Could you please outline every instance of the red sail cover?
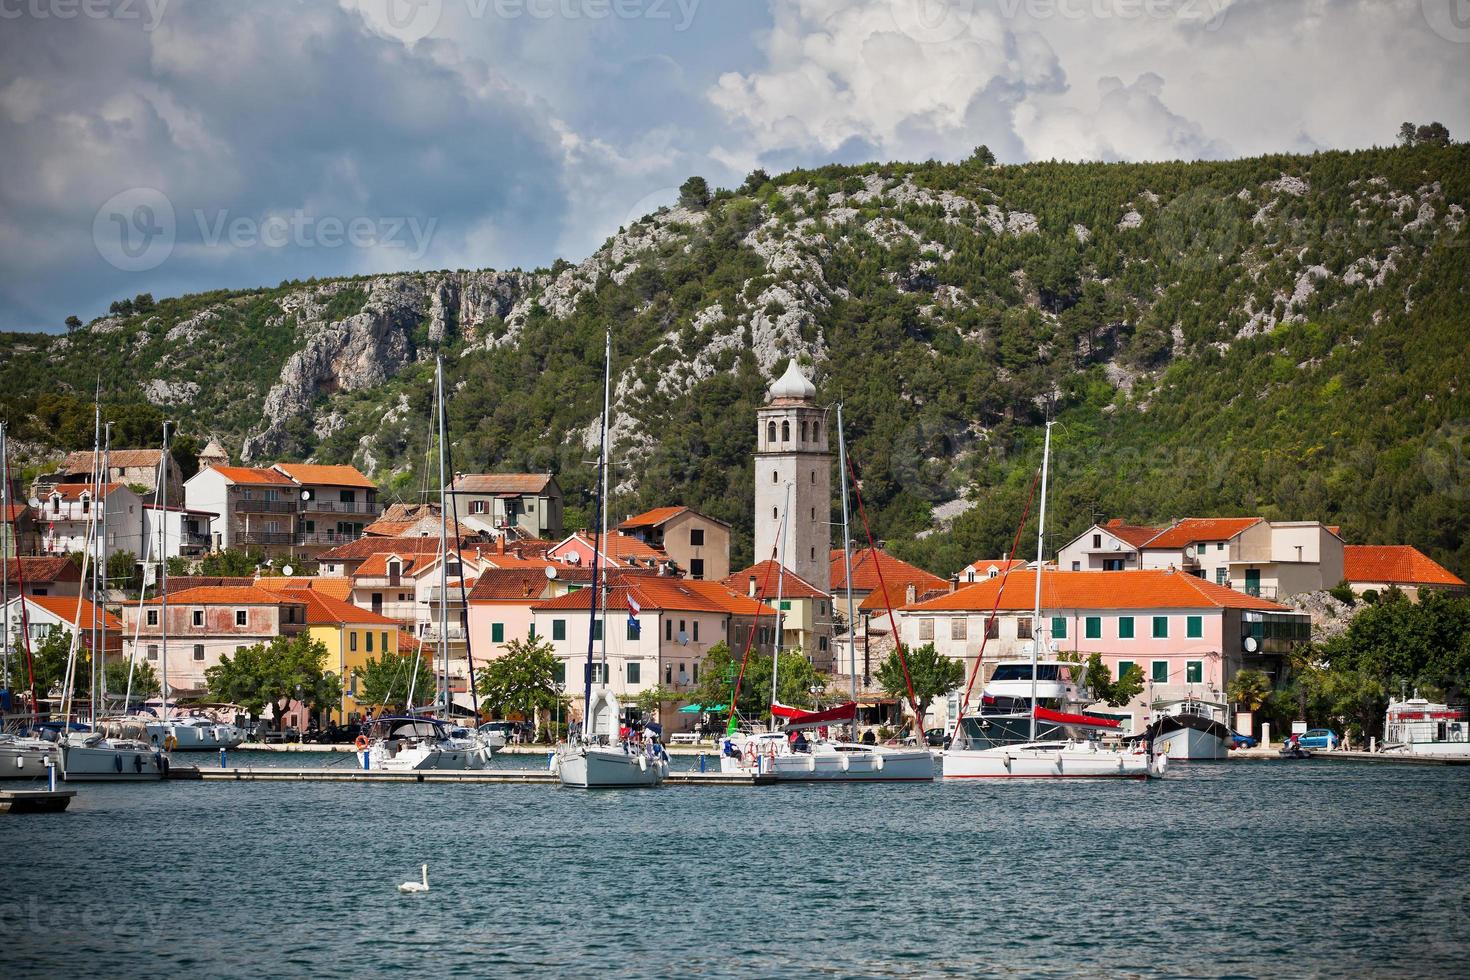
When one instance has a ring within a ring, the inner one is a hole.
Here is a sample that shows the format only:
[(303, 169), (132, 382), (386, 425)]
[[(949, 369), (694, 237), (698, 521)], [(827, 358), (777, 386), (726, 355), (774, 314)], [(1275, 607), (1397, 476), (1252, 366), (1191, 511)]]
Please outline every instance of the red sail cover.
[(1076, 726), (1109, 729), (1116, 729), (1120, 727), (1120, 721), (1116, 719), (1107, 719), (1090, 716), (1060, 712), (1039, 705), (1034, 708), (1036, 720), (1070, 726)]
[(774, 715), (785, 719), (785, 727), (790, 728), (811, 726), (852, 720), (857, 705), (850, 701), (844, 704), (821, 711), (811, 712), (778, 704), (772, 704), (771, 710)]

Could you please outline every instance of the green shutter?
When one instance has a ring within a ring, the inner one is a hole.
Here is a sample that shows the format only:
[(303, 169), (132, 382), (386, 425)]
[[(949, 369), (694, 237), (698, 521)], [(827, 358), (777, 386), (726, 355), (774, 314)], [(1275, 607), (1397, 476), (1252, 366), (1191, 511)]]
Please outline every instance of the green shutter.
[(1135, 624), (1134, 617), (1130, 616), (1121, 616), (1118, 620), (1118, 639), (1133, 639), (1135, 636)]
[(1122, 680), (1134, 665), (1133, 662), (1124, 660), (1118, 662), (1116, 680)]
[(1193, 684), (1202, 683), (1203, 665), (1202, 661), (1187, 661), (1187, 682)]
[(1187, 619), (1187, 638), (1202, 638), (1202, 616), (1189, 616)]
[(781, 600), (779, 605), (780, 611), (790, 611), (791, 607), (791, 603), (790, 600)]
[(1169, 633), (1167, 616), (1155, 616), (1152, 620), (1152, 634), (1153, 638), (1160, 639), (1168, 638)]
[(598, 619), (593, 621), (592, 626), (592, 636), (593, 640), (602, 640), (603, 628), (602, 620)]
[(1063, 617), (1052, 617), (1051, 622), (1051, 634), (1053, 639), (1067, 639), (1067, 620)]
[(499, 643), (504, 643), (504, 623), (492, 623), (491, 637), (492, 635), (492, 642)]
[(1085, 637), (1088, 639), (1101, 639), (1101, 617), (1090, 616), (1085, 618)]
[(641, 665), (636, 662), (627, 662), (627, 682), (630, 684), (637, 684), (641, 682)]
[(1154, 661), (1152, 664), (1152, 679), (1155, 684), (1163, 684), (1168, 683), (1169, 677), (1169, 663), (1166, 661)]
[(563, 619), (555, 619), (552, 623), (552, 636), (553, 640), (562, 641), (566, 640), (566, 621)]

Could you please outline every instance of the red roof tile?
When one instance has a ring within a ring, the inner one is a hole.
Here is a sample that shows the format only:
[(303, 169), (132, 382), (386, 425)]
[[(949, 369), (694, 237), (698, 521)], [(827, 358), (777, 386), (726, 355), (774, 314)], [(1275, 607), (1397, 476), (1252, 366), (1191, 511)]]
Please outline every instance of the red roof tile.
[(273, 468), (283, 473), (296, 482), (305, 485), (320, 485), (376, 489), (376, 485), (366, 476), (354, 467), (349, 465), (332, 465), (293, 463), (276, 463)]
[(352, 588), (351, 580), (345, 577), (295, 576), (266, 576), (253, 579), (253, 586), (270, 591), (298, 591), (307, 590), (319, 593), (340, 601), (348, 601)]
[(493, 474), (460, 474), (451, 482), (451, 491), (472, 494), (495, 493), (535, 494), (544, 491), (554, 480), (550, 474), (497, 473)]
[(1101, 526), (1104, 530), (1136, 548), (1141, 548), (1148, 542), (1159, 535), (1164, 529), (1152, 526), (1126, 524), (1120, 519), (1115, 518)]
[[(852, 557), (853, 590), (872, 591), (879, 588), (879, 570), (884, 584), (901, 595), (908, 584), (914, 584), (920, 593), (934, 589), (947, 588), (946, 580), (880, 550), (876, 551), (877, 559), (875, 563), (873, 549), (854, 550)], [(830, 578), (834, 592), (846, 589), (847, 573), (842, 551), (837, 548), (831, 561)]]
[(1145, 546), (1147, 550), (1180, 548), (1198, 542), (1227, 541), (1261, 521), (1258, 517), (1239, 518), (1185, 518), (1175, 523), (1147, 541)]
[(257, 484), (287, 486), (294, 486), (293, 481), (284, 474), (269, 468), (238, 467), (232, 466), (217, 466), (212, 468), (231, 481), (238, 484)]
[[(123, 449), (110, 451), (108, 455), (108, 466), (113, 469), (126, 468), (157, 467), (163, 454), (161, 449)], [(90, 451), (78, 451), (67, 454), (59, 471), (67, 475), (93, 473), (94, 453)]]
[(618, 525), (618, 529), (632, 528), (655, 527), (690, 509), (683, 506), (667, 506), (653, 509), (629, 518)]
[[(642, 610), (670, 610), (696, 612), (730, 612), (733, 604), (732, 599), (709, 588), (710, 583), (694, 582), (676, 578), (653, 576), (627, 576), (615, 581), (607, 599), (608, 616), (627, 615), (629, 594), (633, 596)], [(591, 607), (596, 595), (589, 587), (550, 599), (536, 605), (537, 609), (585, 610)]]
[(299, 597), (306, 607), (306, 623), (312, 625), (351, 624), (392, 626), (396, 629), (402, 625), (397, 621), (338, 599), (317, 590), (295, 590), (292, 598)]
[(492, 568), (482, 572), (468, 598), (470, 603), (537, 600), (542, 597), (551, 582), (541, 569), (536, 567), (522, 568)]
[[(170, 592), (167, 597), (169, 604), (211, 605), (303, 605), (310, 593), (305, 591), (294, 594), (272, 591), (251, 586), (201, 586), (177, 592)], [(154, 605), (162, 603), (159, 597), (145, 601), (144, 605)]]
[(121, 630), (122, 624), (119, 619), (96, 606), (88, 600), (72, 596), (25, 596), (26, 600), (68, 623), (88, 629), (100, 624), (104, 629)]
[(721, 581), (726, 587), (743, 595), (750, 595), (750, 579), (755, 578), (756, 598), (773, 601), (779, 593), (782, 599), (801, 599), (824, 598), (825, 594), (791, 570), (785, 568), (773, 560), (768, 559), (725, 578)]
[[(55, 485), (53, 492), (64, 500), (72, 501), (77, 500), (84, 494), (91, 496), (94, 492), (94, 488), (90, 483), (64, 484)], [(113, 482), (104, 484), (100, 488), (97, 499), (104, 499), (110, 493), (116, 490), (125, 488), (123, 484)], [(48, 500), (52, 494), (47, 494)]]
[(1401, 584), (1406, 585), (1434, 585), (1465, 586), (1465, 582), (1412, 546), (1406, 545), (1344, 545), (1344, 576), (1350, 582)]
[[(1289, 611), (1287, 607), (1224, 587), (1183, 572), (1163, 570), (1134, 570), (1126, 571), (1047, 571), (1043, 577), (1043, 609), (1167, 609), (1234, 608), (1263, 611)], [(1036, 571), (1026, 569), (1013, 571), (1007, 577), (978, 582), (932, 600), (905, 607), (908, 611), (990, 611), (1004, 580), (1004, 591), (1000, 596), (1000, 609), (1021, 610), (1033, 608)]]
[(22, 556), (7, 560), (8, 580), (13, 584), (17, 583), (22, 575), (28, 586), (32, 584), (45, 584), (63, 581), (80, 581), (81, 575), (80, 566), (68, 555), (49, 555), (47, 556)]
[[(360, 560), (375, 554), (395, 553), (401, 555), (438, 555), (440, 541), (435, 537), (368, 537), (345, 543), (320, 554), (319, 560), (331, 562), (338, 560)], [(453, 550), (454, 543), (450, 541), (450, 549)]]

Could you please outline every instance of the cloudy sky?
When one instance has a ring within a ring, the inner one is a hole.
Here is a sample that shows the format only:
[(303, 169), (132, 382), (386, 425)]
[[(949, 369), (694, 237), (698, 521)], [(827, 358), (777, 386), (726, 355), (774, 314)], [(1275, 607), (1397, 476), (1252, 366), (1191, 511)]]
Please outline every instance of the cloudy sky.
[(627, 220), (668, 201), (690, 173), (733, 187), (750, 169), (889, 159), (959, 159), (984, 142), (1006, 163), (1048, 158), (1118, 160), (1226, 157), (1391, 143), (1400, 121), (1441, 119), (1461, 139), (1470, 128), (1470, 0), (248, 0), (0, 0), (0, 329), (59, 329), (66, 315), (98, 316), (115, 297), (273, 284), (283, 279), (404, 269), (536, 266), (583, 257)]

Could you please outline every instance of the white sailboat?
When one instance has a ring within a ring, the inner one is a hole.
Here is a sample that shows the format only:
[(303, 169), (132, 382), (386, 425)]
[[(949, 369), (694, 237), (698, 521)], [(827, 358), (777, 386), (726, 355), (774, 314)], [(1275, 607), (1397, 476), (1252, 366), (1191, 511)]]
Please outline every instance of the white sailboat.
[[(605, 337), (604, 394), (599, 455), (598, 494), (599, 523), (594, 544), (592, 564), (592, 591), (589, 603), (588, 652), (585, 667), (583, 723), (558, 748), (551, 761), (563, 786), (577, 788), (628, 788), (659, 786), (669, 771), (667, 757), (654, 737), (635, 744), (622, 737), (621, 714), (617, 698), (607, 685), (606, 585), (601, 554), (607, 531), (607, 439), (610, 396), (611, 331)], [(600, 631), (602, 648), (599, 683), (594, 690), (593, 679), (595, 640)], [(601, 630), (594, 630), (594, 623), (601, 623)]]
[(980, 714), (964, 719), (957, 729), (950, 747), (942, 755), (943, 776), (947, 779), (1058, 778), (1121, 778), (1142, 779), (1162, 777), (1167, 767), (1167, 756), (1153, 754), (1146, 745), (1132, 751), (1105, 746), (1091, 735), (1115, 729), (1117, 723), (1043, 706), (1040, 689), (1040, 654), (1046, 631), (1042, 627), (1042, 587), (1050, 442), (1052, 423), (1048, 420), (1044, 446), (1039, 517), (1033, 637), (1028, 673), (1029, 698), (995, 698), (998, 710), (986, 713), (983, 698)]
[[(456, 727), (441, 719), (412, 712), (420, 660), (416, 653), (408, 694), (408, 715), (377, 718), (369, 727), (369, 746), (362, 759), (364, 768), (402, 771), (413, 770), (480, 770), (489, 766), (495, 747), (479, 733)], [(447, 486), (445, 398), (442, 358), (436, 361), (436, 413), (439, 483), (441, 490), (437, 645), (434, 662), (436, 681), (435, 706), (447, 719), (452, 702), (449, 687), (448, 573), (448, 532), (444, 490)]]

